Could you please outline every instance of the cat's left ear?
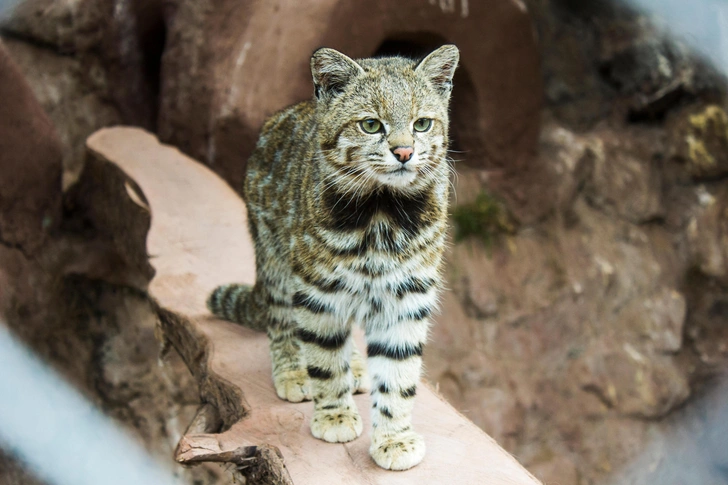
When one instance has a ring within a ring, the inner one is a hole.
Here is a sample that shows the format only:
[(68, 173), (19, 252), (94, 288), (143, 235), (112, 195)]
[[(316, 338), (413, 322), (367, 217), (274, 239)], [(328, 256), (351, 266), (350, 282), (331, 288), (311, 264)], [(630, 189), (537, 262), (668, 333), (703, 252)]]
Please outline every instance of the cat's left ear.
[(427, 77), (436, 89), (443, 95), (449, 95), (453, 86), (452, 80), (459, 61), (459, 49), (454, 45), (451, 44), (440, 47), (431, 53), (420, 62), (415, 68), (415, 72)]
[(320, 48), (313, 53), (310, 61), (314, 84), (316, 97), (320, 100), (326, 100), (342, 92), (347, 84), (354, 78), (361, 74), (365, 74), (363, 68), (353, 60), (345, 55), (333, 49), (327, 48)]

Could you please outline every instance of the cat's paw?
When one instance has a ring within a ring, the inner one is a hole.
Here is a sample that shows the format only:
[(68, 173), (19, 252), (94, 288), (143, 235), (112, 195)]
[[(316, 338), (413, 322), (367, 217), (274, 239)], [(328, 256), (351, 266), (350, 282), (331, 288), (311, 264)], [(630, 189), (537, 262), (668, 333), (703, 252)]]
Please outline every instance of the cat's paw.
[(314, 437), (328, 442), (337, 443), (349, 442), (355, 439), (361, 435), (363, 427), (362, 420), (355, 406), (350, 405), (329, 410), (321, 409), (315, 410), (311, 422), (311, 431)]
[(289, 402), (299, 402), (311, 399), (310, 384), (310, 379), (305, 369), (291, 370), (278, 373), (273, 376), (274, 385), (278, 397)]
[(371, 388), (371, 382), (369, 378), (365, 361), (358, 354), (352, 358), (351, 365), (351, 369), (353, 377), (353, 385), (354, 393), (368, 393)]
[(372, 441), (370, 449), (370, 454), (374, 461), (382, 468), (392, 470), (406, 470), (413, 467), (421, 462), (425, 455), (426, 448), (424, 440), (422, 436), (412, 431), (408, 431), (395, 435), (378, 439), (375, 437)]

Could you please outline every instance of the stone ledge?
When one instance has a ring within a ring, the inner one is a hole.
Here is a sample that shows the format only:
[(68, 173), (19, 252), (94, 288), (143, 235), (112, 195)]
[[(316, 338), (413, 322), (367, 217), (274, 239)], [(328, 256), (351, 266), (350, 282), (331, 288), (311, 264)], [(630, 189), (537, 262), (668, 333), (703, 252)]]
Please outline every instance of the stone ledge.
[[(313, 409), (311, 403), (291, 404), (278, 399), (272, 386), (266, 336), (211, 317), (204, 306), (205, 297), (216, 285), (232, 281), (254, 282), (254, 252), (247, 230), (245, 207), (233, 190), (210, 170), (171, 147), (160, 144), (154, 136), (140, 129), (119, 127), (99, 131), (89, 138), (86, 146), (93, 155), (116, 165), (138, 184), (141, 194), (129, 184), (129, 197), (152, 211), (152, 224), (147, 241), (147, 249), (157, 273), (150, 285), (150, 294), (159, 301), (163, 339), (171, 342), (183, 357), (199, 384), (203, 401), (216, 405), (226, 431), (219, 433), (199, 433), (199, 426), (193, 426), (195, 433), (182, 438), (188, 446), (209, 449), (209, 443), (215, 443), (221, 452), (234, 452), (244, 446), (256, 446), (268, 452), (270, 469), (265, 483), (290, 483), (291, 478), (296, 484), (343, 483), (381, 484), (446, 483), (454, 479), (461, 484), (522, 485), (539, 483), (491, 438), (460, 414), (427, 386), (422, 386), (415, 406), (414, 424), (425, 437), (429, 452), (422, 464), (406, 472), (390, 472), (378, 468), (368, 456), (369, 395), (355, 396), (365, 422), (365, 433), (358, 439), (348, 444), (332, 444), (313, 439), (307, 426)], [(279, 450), (285, 465), (276, 464), (272, 447)]]

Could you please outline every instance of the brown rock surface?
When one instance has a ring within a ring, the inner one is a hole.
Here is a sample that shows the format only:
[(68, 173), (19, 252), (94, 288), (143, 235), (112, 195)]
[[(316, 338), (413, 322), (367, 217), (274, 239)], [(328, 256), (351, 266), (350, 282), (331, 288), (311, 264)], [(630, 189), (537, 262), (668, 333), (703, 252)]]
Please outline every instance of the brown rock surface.
[(19, 66), (36, 96), (54, 124), (63, 144), (64, 158), (64, 187), (70, 185), (80, 172), (85, 155), (85, 140), (91, 133), (104, 126), (127, 123), (154, 128), (158, 105), (159, 67), (165, 33), (161, 2), (146, 0), (115, 1), (95, 0), (26, 0), (17, 4), (0, 22), (0, 33), (12, 58)]
[(0, 97), (3, 101), (0, 105), (0, 176), (0, 244), (23, 251), (27, 254), (34, 254), (46, 241), (49, 232), (59, 226), (61, 213), (61, 167), (62, 146), (50, 121), (36, 101), (30, 88), (16, 65), (12, 62), (8, 53), (0, 41)]
[[(0, 320), (32, 347), (39, 357), (59, 369), (64, 376), (111, 417), (129, 426), (151, 453), (167, 457), (171, 455), (175, 442), (198, 406), (193, 385), (181, 362), (172, 360), (165, 371), (153, 364), (158, 354), (154, 336), (155, 317), (142, 293), (152, 275), (144, 244), (150, 218), (130, 179), (111, 165), (90, 158), (76, 184), (63, 194), (61, 188), (61, 145), (51, 124), (12, 62), (0, 44), (0, 91), (5, 101), (0, 104), (0, 236)], [(179, 472), (183, 480), (203, 484), (219, 482), (222, 472), (214, 467)], [(23, 469), (11, 460), (0, 467), (0, 483), (19, 484), (31, 483)]]
[(177, 2), (169, 27), (169, 36), (163, 64), (162, 101), (159, 119), (159, 137), (209, 165), (236, 188), (242, 180), (245, 162), (253, 147), (261, 124), (275, 111), (313, 95), (308, 58), (320, 46), (334, 47), (353, 57), (367, 57), (379, 52), (419, 55), (443, 43), (456, 43), (461, 51), (461, 66), (456, 74), (453, 107), (453, 131), (457, 150), (466, 150), (469, 164), (512, 172), (533, 164), (532, 155), (538, 131), (541, 88), (536, 47), (529, 16), (519, 1), (491, 0), (484, 2), (382, 2), (375, 5), (349, 0), (330, 0), (304, 3), (292, 1), (266, 2), (209, 0)]

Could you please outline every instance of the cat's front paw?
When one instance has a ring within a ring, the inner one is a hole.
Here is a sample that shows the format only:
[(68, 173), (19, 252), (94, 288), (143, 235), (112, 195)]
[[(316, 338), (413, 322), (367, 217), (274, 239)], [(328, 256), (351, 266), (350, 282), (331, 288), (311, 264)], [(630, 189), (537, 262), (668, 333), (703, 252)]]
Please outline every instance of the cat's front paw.
[(273, 376), (274, 385), (278, 397), (289, 402), (299, 402), (311, 399), (310, 386), (310, 379), (305, 369), (291, 370), (278, 373)]
[(370, 449), (370, 454), (374, 461), (382, 468), (392, 470), (406, 470), (413, 467), (421, 462), (424, 457), (426, 449), (424, 440), (422, 436), (412, 431), (408, 431), (394, 435), (377, 438), (375, 433)]
[(363, 428), (362, 420), (354, 404), (332, 409), (319, 409), (314, 411), (313, 417), (311, 423), (311, 431), (314, 437), (328, 442), (337, 443), (349, 442), (355, 439), (361, 435)]

